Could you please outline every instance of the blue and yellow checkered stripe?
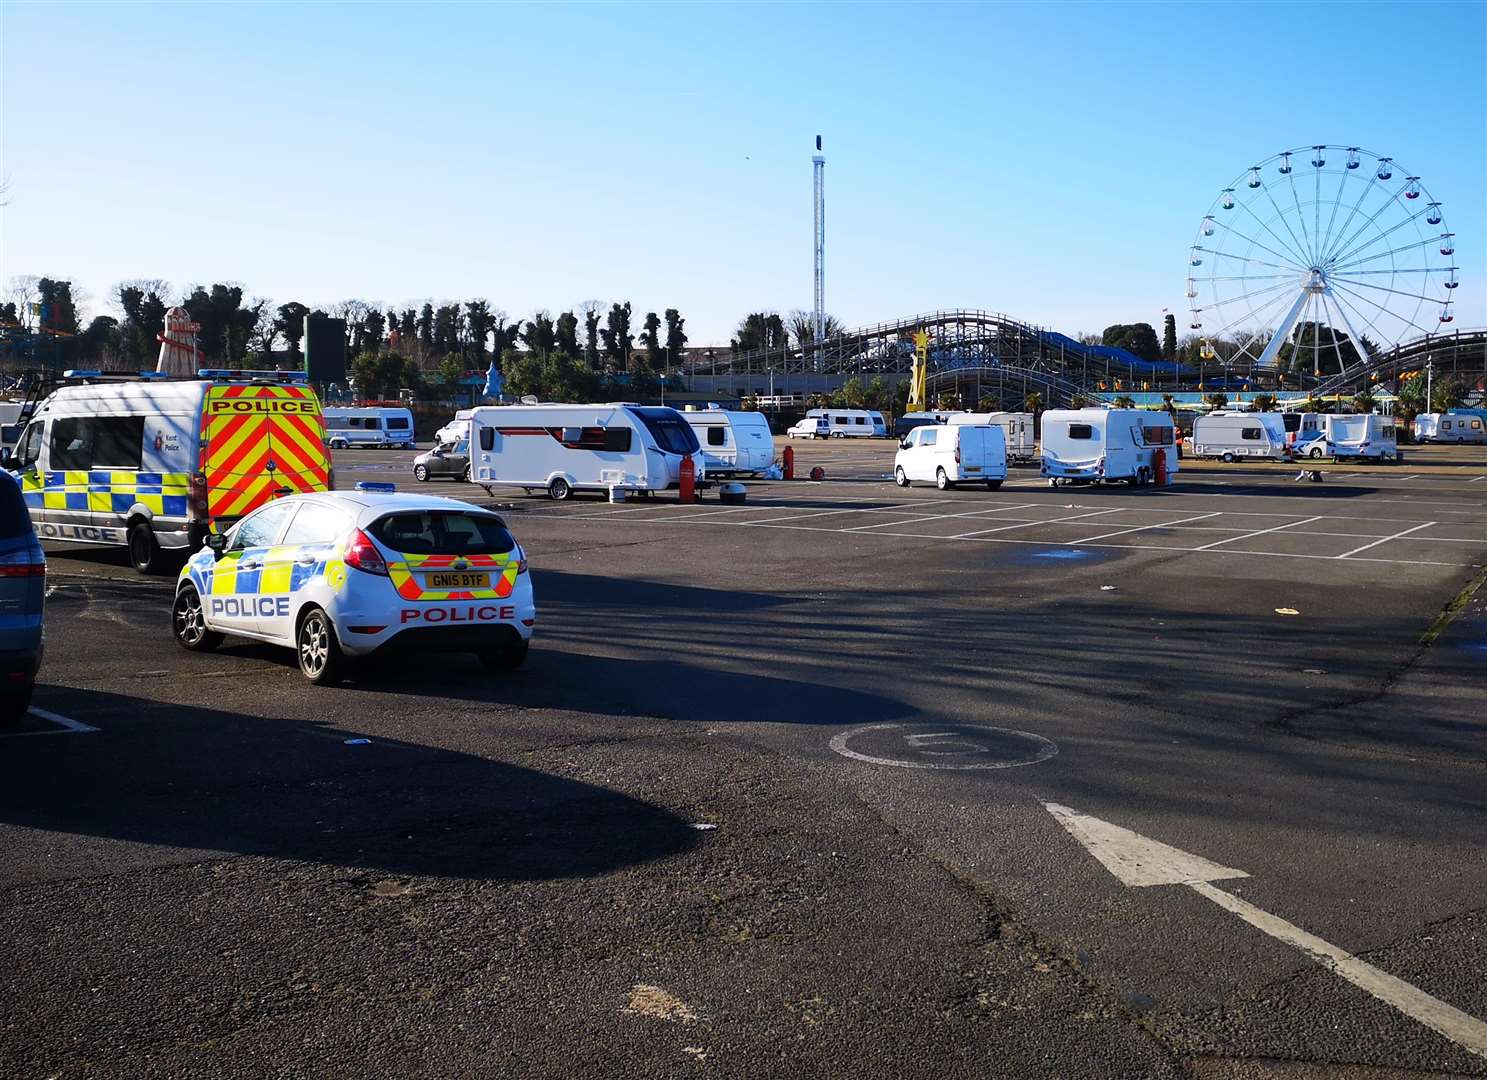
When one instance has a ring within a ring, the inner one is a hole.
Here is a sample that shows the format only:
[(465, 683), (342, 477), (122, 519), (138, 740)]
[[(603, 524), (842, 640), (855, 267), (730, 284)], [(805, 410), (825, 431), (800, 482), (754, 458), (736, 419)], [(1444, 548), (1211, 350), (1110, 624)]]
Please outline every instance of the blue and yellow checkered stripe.
[[(216, 560), (195, 562), (190, 567), (192, 580), (204, 595), (282, 595), (296, 591), (313, 579), (327, 573), (327, 569), (342, 566), (333, 544), (310, 546), (292, 545), (254, 548), (231, 552)], [(258, 564), (249, 569), (241, 569), (243, 563)], [(297, 561), (308, 554), (313, 561)]]
[(186, 473), (167, 473), (126, 470), (69, 470), (25, 473), (22, 477), (22, 490), (29, 508), (124, 514), (137, 504), (143, 505), (155, 514), (168, 517), (187, 517), (191, 476)]

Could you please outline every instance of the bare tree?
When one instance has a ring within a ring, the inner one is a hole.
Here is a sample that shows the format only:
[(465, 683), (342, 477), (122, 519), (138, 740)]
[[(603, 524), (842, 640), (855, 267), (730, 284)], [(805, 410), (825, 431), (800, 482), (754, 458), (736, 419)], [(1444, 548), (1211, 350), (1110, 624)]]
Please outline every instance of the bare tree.
[(34, 326), (31, 305), (39, 300), (39, 275), (14, 275), (10, 280), (6, 295), (8, 300), (16, 305), (17, 314), (21, 324), (29, 329)]
[[(790, 311), (787, 321), (787, 328), (797, 347), (802, 349), (815, 342), (815, 318), (813, 312), (800, 309)], [(843, 331), (840, 321), (830, 314), (824, 314), (824, 340), (830, 340), (841, 335)]]

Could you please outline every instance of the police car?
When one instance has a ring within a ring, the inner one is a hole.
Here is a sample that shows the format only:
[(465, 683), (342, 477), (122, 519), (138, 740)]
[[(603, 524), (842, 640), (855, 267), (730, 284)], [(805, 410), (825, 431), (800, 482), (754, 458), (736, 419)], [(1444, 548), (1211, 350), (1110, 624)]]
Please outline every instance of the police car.
[(345, 674), (348, 657), (407, 650), (473, 651), (490, 670), (513, 670), (524, 661), (536, 614), (525, 554), (498, 515), (458, 500), (395, 493), (391, 484), (359, 484), (356, 490), (285, 496), (252, 512), (224, 534), (213, 534), (181, 570), (172, 611), (173, 632), (180, 645), (193, 652), (214, 649), (227, 634), (294, 647), (304, 676), (316, 685), (335, 682)]

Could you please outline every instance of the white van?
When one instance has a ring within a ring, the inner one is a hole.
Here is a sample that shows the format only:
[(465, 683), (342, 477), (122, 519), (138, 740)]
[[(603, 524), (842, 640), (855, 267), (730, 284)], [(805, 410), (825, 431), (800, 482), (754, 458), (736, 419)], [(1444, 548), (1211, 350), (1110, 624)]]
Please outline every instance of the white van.
[(947, 420), (952, 425), (968, 424), (977, 425), (991, 424), (1000, 428), (1004, 435), (1007, 460), (1013, 463), (1032, 462), (1037, 456), (1034, 415), (1028, 412), (997, 411), (984, 413), (962, 412), (949, 414)]
[(471, 414), (472, 481), (488, 491), (497, 486), (518, 486), (527, 490), (544, 489), (556, 500), (566, 499), (575, 490), (607, 491), (612, 488), (644, 494), (679, 486), (682, 459), (692, 457), (696, 481), (702, 482), (706, 469), (696, 434), (680, 413), (668, 407), (647, 407), (626, 403), (590, 404), (549, 404), (476, 407)]
[(757, 411), (730, 411), (711, 406), (708, 410), (689, 409), (682, 414), (698, 438), (708, 475), (715, 476), (749, 474), (754, 475), (768, 468), (773, 461), (773, 437), (766, 417)]
[(437, 430), (434, 435), (434, 445), (445, 444), (455, 444), (469, 437), (472, 409), (463, 409), (456, 412), (453, 419)]
[(1423, 443), (1429, 442), (1467, 444), (1478, 444), (1487, 443), (1487, 424), (1480, 413), (1460, 412), (1432, 413), (1416, 415), (1414, 422), (1414, 436), (1417, 441)]
[(1210, 413), (1195, 420), (1192, 439), (1194, 456), (1231, 462), (1241, 458), (1250, 459), (1285, 460), (1291, 455), (1283, 415), (1275, 413), (1225, 410)]
[(37, 405), (13, 454), (0, 450), (0, 463), (17, 475), (39, 537), (48, 540), (127, 546), (134, 567), (145, 574), (167, 570), (168, 551), (183, 555), (199, 547), (209, 531), (220, 530), (280, 495), (329, 490), (333, 485), (317, 397), (301, 373), (202, 370), (200, 379), (179, 379), (149, 371), (133, 377), (69, 371), (70, 380)]
[(830, 422), (823, 416), (808, 416), (798, 421), (789, 428), (786, 433), (788, 438), (828, 438), (831, 433)]
[(1397, 460), (1398, 453), (1395, 418), (1370, 412), (1369, 414), (1324, 414), (1323, 438), (1327, 452), (1336, 460), (1375, 458), (1381, 460)]
[(887, 432), (885, 420), (879, 411), (827, 408), (817, 408), (806, 411), (806, 418), (819, 416), (827, 418), (831, 437), (870, 437), (887, 438)]
[(327, 443), (334, 449), (346, 449), (352, 447), (415, 447), (413, 418), (409, 408), (398, 406), (365, 406), (326, 409), (324, 413)]
[(1008, 475), (1003, 430), (997, 425), (927, 424), (912, 429), (902, 440), (894, 461), (894, 479), (898, 486), (907, 487), (914, 481), (932, 481), (942, 490), (967, 482), (983, 482), (992, 490), (999, 489)]
[(1096, 483), (1122, 481), (1132, 485), (1153, 483), (1158, 473), (1158, 454), (1167, 477), (1175, 475), (1179, 468), (1171, 416), (1167, 413), (1136, 409), (1097, 408), (1047, 410), (1042, 417), (1041, 472), (1054, 487), (1062, 483)]

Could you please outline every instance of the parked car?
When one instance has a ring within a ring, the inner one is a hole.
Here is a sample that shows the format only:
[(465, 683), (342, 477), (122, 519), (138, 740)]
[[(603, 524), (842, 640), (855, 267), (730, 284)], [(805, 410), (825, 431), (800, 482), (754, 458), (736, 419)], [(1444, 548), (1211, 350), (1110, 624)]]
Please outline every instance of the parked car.
[(787, 437), (794, 438), (828, 438), (831, 433), (831, 427), (829, 421), (823, 416), (807, 416), (790, 427), (787, 431)]
[(419, 455), (414, 459), (413, 474), (418, 481), (427, 481), (431, 479), (445, 479), (470, 480), (469, 438), (465, 437), (453, 443), (439, 443), (431, 450)]
[(46, 562), (19, 485), (9, 473), (0, 472), (0, 723), (12, 723), (24, 716), (30, 705), (36, 675), (43, 653), (43, 621)]

